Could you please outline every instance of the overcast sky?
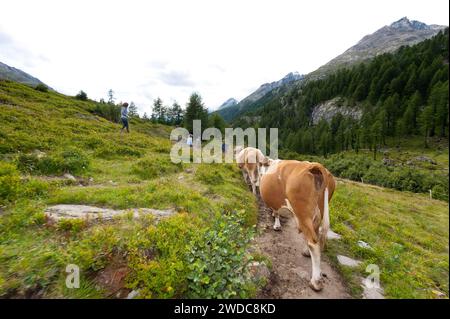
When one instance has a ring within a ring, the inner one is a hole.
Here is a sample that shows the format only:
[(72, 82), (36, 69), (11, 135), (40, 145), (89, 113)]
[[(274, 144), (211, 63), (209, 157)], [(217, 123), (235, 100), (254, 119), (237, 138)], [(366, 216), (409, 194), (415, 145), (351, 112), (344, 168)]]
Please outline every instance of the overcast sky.
[(151, 112), (152, 99), (160, 96), (167, 105), (176, 100), (184, 107), (190, 93), (195, 91), (201, 94), (207, 107), (214, 109), (231, 96), (240, 100), (266, 82), (276, 81), (293, 70), (305, 74), (314, 70), (355, 44), (364, 36), (405, 16), (430, 24), (449, 25), (449, 0), (302, 0), (291, 1), (209, 0), (120, 1), (48, 0), (2, 0), (0, 26), (0, 61), (31, 74), (62, 93), (74, 95), (81, 89), (87, 92), (89, 97), (96, 99), (105, 98), (109, 89), (113, 89), (118, 101), (134, 101), (142, 112)]

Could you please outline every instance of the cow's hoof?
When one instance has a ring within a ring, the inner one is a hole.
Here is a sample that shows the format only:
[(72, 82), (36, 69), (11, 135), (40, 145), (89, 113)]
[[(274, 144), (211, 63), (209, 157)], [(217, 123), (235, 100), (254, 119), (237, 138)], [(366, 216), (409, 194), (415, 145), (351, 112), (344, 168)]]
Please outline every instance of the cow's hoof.
[(309, 249), (305, 248), (307, 249), (305, 249), (302, 251), (302, 255), (306, 257), (310, 257), (310, 253)]
[(321, 291), (323, 288), (323, 281), (321, 280), (314, 280), (312, 278), (309, 284), (310, 287), (315, 291)]
[(273, 226), (273, 229), (276, 231), (281, 231), (281, 226)]

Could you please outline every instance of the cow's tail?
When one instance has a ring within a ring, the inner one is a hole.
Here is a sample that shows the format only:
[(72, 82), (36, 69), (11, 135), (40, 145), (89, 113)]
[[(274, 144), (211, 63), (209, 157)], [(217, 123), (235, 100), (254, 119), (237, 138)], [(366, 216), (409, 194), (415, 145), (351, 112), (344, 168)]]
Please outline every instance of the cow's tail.
[(322, 221), (322, 226), (320, 232), (320, 244), (322, 249), (324, 249), (326, 245), (327, 235), (328, 232), (330, 227), (329, 212), (329, 205), (328, 201), (329, 195), (328, 187), (325, 187), (324, 194), (324, 206), (323, 204), (324, 209)]
[(322, 249), (326, 247), (327, 234), (330, 227), (329, 214), (329, 205), (328, 200), (329, 196), (329, 192), (326, 181), (327, 181), (326, 176), (327, 176), (326, 171), (321, 165), (315, 165), (310, 171), (314, 177), (315, 186), (319, 199), (321, 194), (323, 194), (323, 201), (324, 199), (323, 208), (323, 212), (320, 230), (319, 233), (319, 239), (320, 245)]

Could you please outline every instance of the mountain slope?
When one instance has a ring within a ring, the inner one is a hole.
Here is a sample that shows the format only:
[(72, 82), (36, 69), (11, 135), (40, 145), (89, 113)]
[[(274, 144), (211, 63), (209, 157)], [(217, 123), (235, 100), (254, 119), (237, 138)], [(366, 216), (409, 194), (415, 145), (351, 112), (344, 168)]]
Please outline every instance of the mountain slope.
[[(372, 34), (366, 36), (357, 43), (342, 54), (333, 59), (315, 71), (303, 76), (299, 79), (283, 83), (282, 90), (276, 92), (270, 84), (264, 84), (255, 92), (235, 106), (230, 108), (224, 108), (219, 113), (226, 121), (231, 122), (240, 116), (244, 114), (260, 107), (275, 97), (281, 98), (284, 93), (290, 90), (294, 90), (303, 83), (321, 78), (341, 68), (351, 66), (370, 59), (380, 54), (384, 53), (393, 52), (402, 46), (410, 46), (432, 37), (445, 28), (445, 26), (435, 25), (430, 25), (404, 17), (388, 26), (384, 26)], [(277, 88), (282, 87), (279, 84)]]
[(219, 106), (218, 110), (229, 107), (233, 106), (239, 103), (239, 101), (237, 101), (237, 100), (233, 98), (230, 98), (227, 100)]
[(343, 53), (322, 66), (317, 70), (308, 75), (309, 79), (319, 78), (329, 72), (341, 67), (345, 67), (374, 57), (380, 54), (388, 52), (392, 52), (405, 45), (410, 46), (432, 37), (446, 27), (438, 25), (430, 25), (404, 17), (388, 26), (385, 26), (373, 33), (362, 38), (358, 43), (347, 50)]
[(242, 113), (251, 109), (254, 104), (259, 102), (269, 94), (273, 94), (278, 89), (282, 89), (292, 83), (301, 81), (305, 77), (297, 72), (291, 72), (281, 79), (270, 83), (266, 83), (262, 85), (254, 92), (242, 100), (238, 104), (232, 105), (227, 107), (219, 108), (217, 112), (223, 117), (225, 121), (230, 121), (237, 116)]
[(42, 84), (48, 86), (38, 79), (21, 70), (18, 69), (7, 65), (1, 62), (0, 63), (0, 79), (13, 81), (29, 85), (34, 87), (39, 84)]

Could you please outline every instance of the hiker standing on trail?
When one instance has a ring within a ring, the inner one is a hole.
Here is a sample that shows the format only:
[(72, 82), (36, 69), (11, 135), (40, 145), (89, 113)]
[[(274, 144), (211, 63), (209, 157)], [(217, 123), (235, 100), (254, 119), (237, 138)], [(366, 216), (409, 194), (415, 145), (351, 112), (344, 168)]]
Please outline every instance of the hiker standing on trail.
[(190, 133), (189, 135), (186, 142), (188, 143), (186, 144), (190, 147), (192, 147), (193, 143), (192, 135)]
[(122, 133), (124, 128), (126, 128), (128, 134), (129, 132), (128, 115), (128, 103), (126, 102), (122, 104), (121, 111), (121, 119), (123, 126), (121, 129), (120, 133)]

